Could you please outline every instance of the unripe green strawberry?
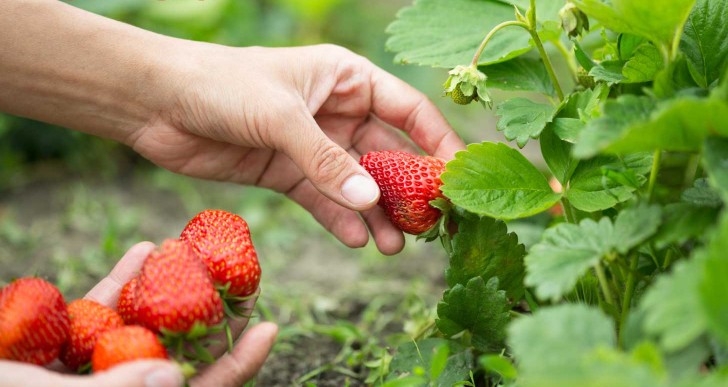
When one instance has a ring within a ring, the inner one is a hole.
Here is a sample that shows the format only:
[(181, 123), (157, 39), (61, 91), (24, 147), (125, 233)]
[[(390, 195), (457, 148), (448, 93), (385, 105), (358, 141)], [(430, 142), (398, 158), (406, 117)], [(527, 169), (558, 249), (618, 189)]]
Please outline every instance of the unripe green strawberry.
[(443, 196), (440, 190), (442, 183), (440, 176), (445, 167), (445, 161), (435, 157), (415, 155), (399, 151), (379, 151), (368, 153), (361, 157), (360, 163), (372, 176), (379, 186), (381, 193), (379, 205), (383, 207), (387, 215), (394, 225), (404, 232), (417, 235), (427, 231), (435, 225), (441, 215), (441, 211), (429, 205), (430, 201)]
[(585, 88), (590, 89), (595, 87), (596, 83), (595, 79), (591, 76), (589, 74), (585, 69), (580, 67), (577, 72), (577, 83)]
[(92, 354), (92, 368), (94, 372), (106, 370), (116, 365), (131, 361), (146, 359), (167, 359), (167, 351), (153, 332), (145, 328), (138, 326), (125, 326), (116, 329), (110, 330), (102, 334), (98, 339)]
[(223, 308), (222, 301), (212, 282), (206, 267), (187, 243), (170, 239), (165, 241), (149, 255), (144, 263), (138, 280), (136, 293), (133, 298), (136, 306), (136, 323), (156, 332), (182, 333), (190, 331), (196, 323), (208, 327), (220, 323), (223, 317)]
[(57, 358), (61, 347), (67, 341), (69, 334), (69, 319), (64, 299), (56, 287), (48, 282), (39, 278), (28, 277), (15, 280), (0, 291), (0, 359), (5, 359), (31, 363), (39, 365), (45, 365)]
[(117, 312), (110, 308), (92, 300), (80, 299), (69, 304), (67, 308), (70, 319), (70, 334), (69, 341), (61, 348), (60, 358), (63, 363), (72, 370), (77, 370), (82, 366), (90, 362), (92, 353), (98, 337), (106, 331), (121, 327), (125, 324)]
[(466, 105), (470, 103), (474, 100), (475, 96), (475, 92), (474, 94), (470, 96), (466, 96), (462, 91), (459, 84), (450, 92), (450, 96), (453, 101), (458, 104), (462, 105)]
[(251, 295), (257, 290), (261, 275), (261, 270), (256, 252), (252, 243), (248, 226), (244, 219), (235, 214), (220, 210), (205, 210), (190, 220), (180, 235), (181, 240), (188, 242), (206, 265), (216, 285), (223, 286), (229, 286), (226, 293), (231, 296), (243, 297)]

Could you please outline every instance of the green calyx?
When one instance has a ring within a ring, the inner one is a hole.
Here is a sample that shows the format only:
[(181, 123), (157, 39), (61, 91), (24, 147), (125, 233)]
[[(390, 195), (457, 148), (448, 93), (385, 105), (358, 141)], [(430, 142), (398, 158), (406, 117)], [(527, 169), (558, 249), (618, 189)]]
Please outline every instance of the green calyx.
[(440, 210), (442, 214), (435, 225), (433, 227), (417, 236), (417, 240), (423, 239), (427, 242), (430, 242), (436, 239), (440, 239), (444, 249), (449, 255), (452, 251), (452, 237), (449, 230), (450, 222), (450, 214), (452, 210), (452, 205), (446, 198), (438, 198), (433, 200), (429, 203), (431, 206)]
[(457, 66), (449, 72), (450, 75), (444, 85), (446, 95), (450, 96), (455, 103), (462, 105), (468, 105), (472, 100), (479, 101), (485, 107), (492, 108), (492, 101), (486, 87), (486, 81), (487, 77), (484, 73), (480, 72), (476, 66)]
[[(222, 322), (213, 326), (208, 326), (198, 320), (188, 332), (174, 332), (162, 329), (160, 333), (160, 340), (171, 354), (173, 358), (180, 362), (191, 361), (195, 363), (210, 364), (216, 360), (207, 347), (217, 344), (219, 340), (212, 337), (217, 334), (229, 330), (229, 325), (225, 319)], [(230, 343), (227, 351), (232, 351)]]
[(230, 294), (229, 290), (230, 286), (230, 282), (223, 285), (216, 286), (217, 289), (223, 302), (223, 306), (225, 314), (228, 318), (238, 319), (242, 318), (246, 319), (251, 317), (252, 310), (244, 304), (249, 300), (254, 298), (258, 295), (254, 294), (246, 296), (239, 296)]
[(567, 33), (569, 37), (576, 37), (589, 30), (589, 21), (587, 16), (572, 3), (567, 3), (559, 12), (559, 16), (561, 20), (562, 29)]

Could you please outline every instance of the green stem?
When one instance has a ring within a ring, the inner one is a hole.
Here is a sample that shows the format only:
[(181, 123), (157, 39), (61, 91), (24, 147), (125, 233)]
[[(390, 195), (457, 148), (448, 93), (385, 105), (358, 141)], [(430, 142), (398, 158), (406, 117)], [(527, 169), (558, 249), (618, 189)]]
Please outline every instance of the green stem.
[(559, 101), (563, 101), (564, 95), (550, 59), (547, 54), (539, 37), (537, 32), (534, 26), (534, 29), (528, 29), (529, 32), (535, 44), (544, 63), (544, 65), (556, 91)]
[(622, 310), (620, 318), (619, 341), (620, 345), (623, 345), (622, 340), (622, 334), (625, 329), (627, 317), (631, 306), (631, 303), (636, 284), (636, 275), (638, 260), (638, 256), (635, 252), (631, 257), (628, 277), (623, 301), (622, 306)]
[(666, 253), (665, 259), (663, 263), (663, 271), (668, 269), (672, 261), (672, 259), (673, 251), (671, 247)]
[(510, 310), (509, 313), (511, 318), (516, 318), (525, 316), (523, 314), (513, 310)]
[(539, 308), (539, 306), (537, 302), (533, 296), (527, 288), (525, 291), (525, 298), (531, 312), (532, 313), (536, 312)]
[(536, 25), (536, 1), (534, 0), (530, 0), (530, 6), (529, 23), (531, 24), (531, 28), (535, 31)]
[(555, 46), (566, 62), (570, 70), (573, 80), (576, 81), (578, 80), (578, 68), (574, 56), (570, 54), (566, 47), (561, 40), (556, 40), (551, 43)]
[(647, 195), (648, 201), (651, 201), (660, 167), (662, 151), (658, 148), (654, 153), (652, 166), (649, 179)]
[(565, 197), (562, 197), (561, 202), (562, 208), (563, 206), (564, 215), (566, 222), (574, 224), (578, 223), (578, 219), (574, 208), (570, 203)]
[(477, 67), (479, 57), (480, 57), (489, 41), (490, 41), (497, 31), (510, 26), (517, 26), (525, 29), (529, 32), (529, 26), (525, 23), (517, 21), (506, 21), (495, 26), (485, 37), (481, 43), (474, 56), (471, 62), (471, 67)]
[(606, 302), (611, 305), (614, 305), (614, 300), (612, 296), (611, 291), (609, 287), (609, 283), (607, 279), (603, 267), (600, 261), (595, 267), (595, 271)]
[(700, 165), (700, 159), (702, 158), (700, 153), (691, 155), (687, 166), (686, 167), (684, 178), (684, 185), (687, 189), (692, 186), (695, 179), (698, 174), (698, 170)]
[(435, 326), (436, 322), (432, 320), (424, 327), (419, 330), (412, 338), (412, 340), (416, 341), (422, 338), (426, 332), (430, 330), (431, 328)]

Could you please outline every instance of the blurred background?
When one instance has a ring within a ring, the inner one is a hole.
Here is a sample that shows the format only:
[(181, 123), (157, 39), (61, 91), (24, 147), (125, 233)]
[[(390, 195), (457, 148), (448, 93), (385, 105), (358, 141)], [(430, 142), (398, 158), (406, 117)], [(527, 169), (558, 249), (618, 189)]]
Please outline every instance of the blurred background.
[[(120, 144), (23, 118), (0, 114), (0, 285), (20, 276), (40, 275), (56, 283), (69, 301), (82, 296), (105, 274), (132, 244), (146, 239), (158, 243), (169, 237), (176, 237), (193, 214), (207, 208), (219, 208), (238, 213), (248, 221), (263, 269), (262, 295), (255, 318), (279, 322), (282, 331), (274, 353), (256, 382), (260, 385), (310, 384), (324, 386), (358, 385), (388, 359), (384, 351), (413, 336), (432, 322), (434, 307), (444, 288), (443, 273), (447, 261), (439, 245), (408, 240), (405, 252), (393, 257), (383, 257), (372, 245), (352, 251), (331, 237), (308, 213), (279, 194), (255, 188), (197, 180), (173, 174), (155, 166)], [(442, 96), (442, 84), (447, 76), (446, 71), (392, 64), (393, 54), (385, 52), (386, 27), (409, 0), (114, 0), (73, 0), (72, 5), (149, 30), (177, 37), (237, 46), (283, 46), (331, 43), (342, 45), (366, 57), (429, 95), (468, 143), (501, 136), (494, 131), (494, 116), (476, 104), (458, 107)]]

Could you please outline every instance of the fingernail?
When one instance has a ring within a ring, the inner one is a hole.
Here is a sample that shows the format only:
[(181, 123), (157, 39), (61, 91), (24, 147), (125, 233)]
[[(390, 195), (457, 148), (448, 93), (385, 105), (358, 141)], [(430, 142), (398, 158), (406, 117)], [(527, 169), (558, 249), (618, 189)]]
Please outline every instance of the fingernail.
[(168, 367), (157, 369), (148, 374), (145, 379), (145, 385), (148, 387), (177, 387), (182, 386), (184, 380), (180, 371), (180, 370), (175, 367)]
[(353, 205), (359, 207), (371, 204), (377, 200), (379, 195), (379, 190), (377, 184), (369, 177), (358, 174), (356, 174), (347, 179), (342, 186), (341, 192), (343, 197)]

